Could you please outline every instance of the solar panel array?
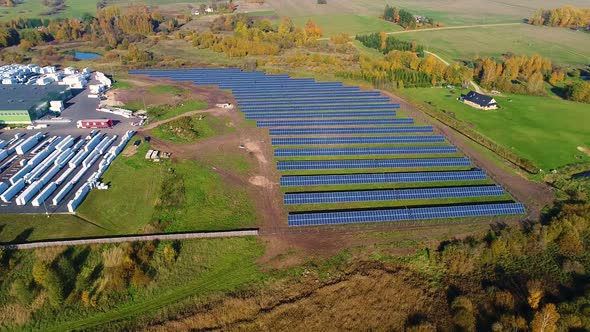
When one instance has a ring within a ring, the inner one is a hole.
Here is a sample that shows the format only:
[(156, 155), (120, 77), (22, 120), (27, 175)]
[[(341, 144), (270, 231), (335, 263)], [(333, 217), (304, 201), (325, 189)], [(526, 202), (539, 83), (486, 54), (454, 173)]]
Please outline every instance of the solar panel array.
[(422, 154), (455, 154), (457, 151), (456, 147), (452, 146), (413, 146), (409, 147), (400, 147), (366, 148), (310, 148), (294, 149), (283, 148), (275, 149), (274, 156), (277, 157), (298, 157), (307, 156), (311, 157), (316, 156), (352, 156), (375, 155)]
[[(400, 107), (378, 91), (365, 91), (355, 86), (346, 86), (341, 82), (318, 82), (311, 78), (291, 78), (285, 74), (266, 74), (258, 71), (246, 72), (236, 68), (201, 68), (197, 69), (152, 70), (132, 70), (130, 74), (141, 74), (181, 81), (191, 81), (198, 85), (212, 85), (231, 91), (247, 120), (255, 120), (257, 127), (268, 128), (274, 150), (274, 156), (280, 158), (276, 164), (279, 171), (288, 173), (281, 176), (279, 185), (295, 190), (284, 194), (284, 203), (288, 206), (298, 205), (298, 211), (320, 204), (327, 210), (341, 209), (345, 211), (325, 211), (290, 212), (288, 226), (327, 225), (366, 222), (405, 221), (519, 214), (524, 213), (524, 205), (517, 203), (506, 203), (509, 198), (501, 187), (493, 185), (482, 170), (475, 169), (468, 158), (458, 156), (459, 152), (430, 126), (415, 124), (412, 118), (398, 118), (395, 110)], [(354, 210), (346, 204), (377, 204), (404, 200), (406, 208), (380, 208), (365, 210)], [(417, 201), (426, 206), (430, 200), (449, 200), (456, 204), (431, 207), (415, 206)], [(315, 192), (299, 192), (312, 186)], [(333, 192), (334, 185), (345, 190)], [(431, 183), (437, 183), (436, 187), (427, 187)], [(404, 188), (390, 188), (403, 184)], [(339, 147), (324, 147), (335, 144)]]
[(475, 186), (471, 187), (449, 187), (435, 188), (401, 189), (373, 190), (365, 191), (346, 191), (324, 192), (300, 193), (288, 193), (284, 195), (284, 204), (316, 204), (331, 203), (354, 202), (381, 201), (418, 200), (469, 197), (503, 196), (504, 192), (502, 188), (498, 186)]
[(284, 187), (291, 186), (317, 186), (340, 185), (377, 184), (400, 183), (444, 182), (476, 181), (486, 180), (486, 176), (485, 172), (478, 170), (470, 170), (468, 171), (452, 171), (430, 172), (409, 172), (387, 173), (340, 174), (332, 175), (306, 175), (284, 176), (280, 177), (280, 185)]
[(388, 209), (379, 209), (359, 211), (331, 212), (294, 213), (288, 215), (288, 226), (308, 226), (342, 224), (374, 222), (415, 221), (433, 219), (463, 218), (468, 217), (515, 215), (524, 214), (525, 210), (523, 205), (519, 203), (492, 203), (488, 204), (462, 205), (432, 207), (423, 207)]
[(439, 135), (426, 135), (422, 136), (385, 136), (351, 137), (290, 137), (286, 138), (280, 137), (271, 139), (272, 145), (309, 145), (340, 144), (391, 144), (414, 143), (443, 143), (445, 140), (443, 136)]

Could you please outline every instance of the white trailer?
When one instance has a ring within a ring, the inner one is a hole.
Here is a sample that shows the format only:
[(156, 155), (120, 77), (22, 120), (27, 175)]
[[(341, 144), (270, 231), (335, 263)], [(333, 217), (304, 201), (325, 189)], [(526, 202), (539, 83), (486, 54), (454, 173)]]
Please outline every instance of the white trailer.
[(57, 189), (57, 185), (55, 182), (51, 182), (34, 198), (31, 202), (33, 206), (38, 207), (45, 202), (46, 199)]
[(0, 194), (0, 198), (3, 202), (8, 203), (18, 192), (24, 188), (25, 184), (24, 180), (23, 179), (19, 179), (1, 195)]

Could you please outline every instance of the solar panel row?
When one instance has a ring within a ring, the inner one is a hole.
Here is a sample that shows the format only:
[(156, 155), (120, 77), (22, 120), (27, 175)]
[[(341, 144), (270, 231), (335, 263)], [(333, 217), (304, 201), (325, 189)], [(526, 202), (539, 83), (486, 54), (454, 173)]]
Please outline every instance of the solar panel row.
[(313, 160), (277, 161), (277, 169), (281, 171), (306, 170), (322, 170), (345, 169), (369, 169), (392, 168), (427, 168), (434, 167), (438, 168), (451, 167), (468, 167), (472, 165), (468, 158), (413, 158), (411, 159), (366, 159), (344, 160)]
[(469, 171), (452, 171), (430, 172), (410, 172), (388, 173), (368, 173), (354, 174), (322, 175), (305, 175), (283, 176), (280, 179), (280, 186), (312, 186), (335, 185), (383, 184), (390, 183), (410, 183), (454, 181), (470, 181), (485, 180), (486, 176), (485, 172), (478, 170), (471, 170)]
[(409, 126), (405, 127), (393, 127), (353, 128), (297, 128), (289, 129), (273, 128), (269, 129), (269, 133), (271, 136), (286, 135), (322, 135), (345, 134), (384, 134), (407, 133), (428, 133), (433, 132), (433, 128), (430, 126)]
[(258, 107), (262, 106), (267, 107), (274, 107), (288, 105), (310, 105), (333, 104), (344, 104), (367, 103), (371, 104), (378, 103), (389, 103), (390, 99), (386, 97), (362, 97), (342, 99), (306, 99), (294, 100), (272, 101), (246, 101), (240, 102), (240, 107), (244, 108), (249, 107)]
[(465, 205), (435, 207), (419, 208), (385, 209), (362, 211), (356, 211), (336, 212), (288, 214), (288, 226), (307, 226), (374, 222), (382, 222), (405, 221), (433, 219), (441, 219), (467, 217), (496, 216), (505, 215), (514, 215), (523, 214), (525, 210), (523, 205), (519, 203), (499, 203), (495, 204), (487, 204)]
[(281, 111), (319, 111), (342, 110), (365, 110), (388, 109), (394, 109), (399, 108), (399, 104), (388, 103), (386, 104), (375, 104), (359, 105), (355, 104), (353, 105), (323, 105), (311, 106), (303, 105), (283, 106), (270, 108), (264, 107), (241, 107), (242, 112), (265, 112), (270, 111), (274, 112)]
[(409, 154), (453, 154), (458, 152), (455, 146), (404, 146), (402, 147), (371, 147), (349, 148), (283, 148), (275, 149), (274, 154), (275, 157), (301, 157), (324, 156), (344, 156), (375, 155), (386, 155)]
[(350, 119), (328, 120), (289, 120), (267, 121), (268, 120), (257, 121), (257, 127), (282, 127), (305, 126), (325, 126), (348, 125), (352, 126), (369, 125), (388, 125), (411, 124), (415, 122), (410, 118), (383, 118), (381, 119)]
[(396, 144), (419, 143), (441, 143), (445, 141), (444, 137), (441, 135), (424, 135), (420, 136), (384, 136), (354, 137), (332, 137), (328, 138), (320, 137), (308, 137), (286, 138), (272, 138), (272, 145), (325, 145), (348, 144)]
[(287, 99), (291, 100), (317, 98), (315, 99), (324, 98), (350, 98), (362, 96), (380, 96), (380, 93), (375, 91), (368, 91), (346, 92), (336, 92), (332, 91), (328, 92), (311, 92), (305, 93), (294, 91), (283, 91), (285, 92), (275, 93), (251, 95), (234, 96), (238, 103), (246, 101), (257, 101), (273, 99), (273, 100), (280, 99)]
[(287, 112), (273, 113), (269, 112), (263, 113), (247, 113), (245, 116), (246, 120), (269, 119), (295, 119), (308, 118), (312, 119), (327, 118), (344, 118), (367, 117), (373, 117), (392, 116), (396, 114), (395, 111), (360, 111), (356, 112), (348, 111), (343, 112)]
[(417, 200), (480, 197), (500, 196), (504, 195), (503, 189), (498, 186), (473, 186), (469, 187), (448, 187), (434, 188), (400, 189), (372, 190), (364, 191), (341, 191), (323, 192), (301, 193), (286, 193), (284, 196), (284, 204), (288, 205), (299, 204), (318, 204), (341, 203), (359, 202), (380, 201)]

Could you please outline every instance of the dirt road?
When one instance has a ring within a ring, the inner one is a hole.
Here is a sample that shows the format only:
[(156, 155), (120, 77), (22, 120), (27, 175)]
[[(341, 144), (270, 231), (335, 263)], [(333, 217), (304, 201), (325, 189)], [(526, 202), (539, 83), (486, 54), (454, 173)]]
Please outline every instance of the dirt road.
[[(424, 51), (424, 53), (427, 53), (435, 57), (445, 64), (447, 66), (451, 65), (450, 64), (450, 63), (438, 55), (430, 51)], [(470, 84), (473, 86), (477, 93), (483, 94), (484, 92), (478, 84), (477, 84), (472, 80), (471, 79)]]
[(510, 26), (513, 26), (525, 24), (526, 23), (496, 23), (494, 24), (485, 24), (471, 25), (453, 26), (449, 26), (434, 28), (417, 29), (411, 30), (407, 30), (388, 32), (386, 34), (390, 35), (410, 33), (413, 33), (429, 31), (450, 30), (459, 29), (464, 29), (484, 27)]
[(210, 113), (218, 113), (224, 110), (220, 108), (214, 108), (212, 109), (191, 111), (184, 113), (178, 115), (164, 120), (153, 122), (145, 126), (141, 127), (142, 128), (138, 131), (147, 131), (155, 128), (163, 124), (176, 120), (176, 119), (197, 114)]

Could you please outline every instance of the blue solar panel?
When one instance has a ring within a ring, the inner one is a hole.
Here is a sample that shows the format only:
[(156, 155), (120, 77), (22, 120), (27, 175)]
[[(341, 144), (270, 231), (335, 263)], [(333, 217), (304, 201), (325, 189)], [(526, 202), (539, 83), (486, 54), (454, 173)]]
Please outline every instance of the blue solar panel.
[(388, 173), (373, 173), (326, 175), (305, 175), (283, 176), (280, 179), (280, 186), (312, 186), (335, 185), (381, 184), (392, 183), (408, 183), (431, 182), (468, 181), (486, 180), (486, 176), (485, 172), (478, 170), (472, 170), (468, 171), (453, 171), (431, 172), (410, 172)]
[(263, 113), (249, 113), (245, 115), (246, 120), (269, 119), (281, 119), (322, 118), (343, 118), (366, 117), (394, 116), (396, 111), (360, 111), (358, 112), (346, 111), (344, 112), (287, 112), (273, 113), (269, 112)]
[(278, 120), (274, 121), (262, 120), (256, 123), (257, 127), (279, 127), (308, 126), (325, 126), (348, 125), (390, 125), (409, 124), (413, 124), (414, 120), (410, 118), (384, 118), (382, 119), (350, 119), (328, 120)]
[(239, 106), (243, 108), (250, 107), (263, 107), (270, 108), (279, 106), (290, 105), (308, 105), (337, 104), (350, 104), (361, 103), (365, 104), (370, 103), (389, 103), (390, 99), (387, 97), (370, 97), (366, 98), (359, 98), (337, 99), (309, 99), (293, 100), (271, 101), (247, 101), (239, 102)]
[(331, 160), (277, 161), (277, 169), (282, 171), (305, 170), (319, 170), (342, 169), (369, 169), (392, 168), (423, 168), (434, 167), (438, 168), (449, 167), (468, 167), (472, 165), (468, 158), (415, 158), (413, 159), (369, 159), (347, 160)]
[(399, 108), (399, 104), (388, 103), (386, 104), (374, 104), (360, 105), (356, 104), (352, 105), (348, 104), (344, 105), (321, 105), (315, 106), (301, 105), (297, 105), (274, 107), (270, 108), (266, 107), (241, 107), (241, 110), (246, 113), (255, 112), (270, 112), (293, 111), (319, 111), (342, 110), (366, 110), (389, 109), (394, 109)]
[(421, 136), (384, 136), (354, 137), (331, 137), (327, 138), (323, 137), (307, 137), (285, 138), (272, 138), (272, 145), (324, 145), (347, 144), (396, 144), (419, 143), (438, 143), (446, 141), (442, 135), (423, 135)]
[(356, 202), (414, 200), (439, 199), (458, 198), (500, 196), (504, 195), (503, 189), (498, 186), (470, 186), (466, 187), (445, 187), (433, 188), (399, 189), (369, 190), (361, 191), (340, 191), (322, 192), (300, 193), (286, 193), (284, 196), (284, 204), (288, 205), (297, 204), (320, 204), (333, 203)]
[(409, 154), (453, 154), (458, 152), (455, 146), (404, 146), (402, 147), (371, 147), (349, 148), (289, 148), (275, 149), (274, 154), (275, 157), (302, 157), (325, 156), (348, 156), (371, 155), (386, 155)]
[(344, 134), (382, 134), (405, 133), (428, 133), (433, 131), (432, 126), (408, 126), (406, 127), (385, 127), (365, 128), (361, 127), (357, 128), (301, 128), (287, 129), (273, 128), (269, 129), (269, 133), (271, 136), (280, 135), (321, 135)]
[(304, 93), (295, 91), (290, 92), (284, 91), (286, 92), (272, 93), (262, 95), (258, 94), (254, 96), (235, 96), (235, 98), (238, 102), (249, 101), (278, 100), (282, 100), (286, 99), (291, 100), (315, 98), (317, 99), (322, 98), (353, 98), (363, 96), (371, 97), (375, 97), (380, 96), (380, 92), (374, 91), (340, 92), (331, 91), (329, 92), (308, 92)]
[(488, 216), (513, 215), (524, 214), (525, 210), (523, 205), (519, 203), (499, 203), (495, 204), (486, 204), (464, 205), (423, 208), (383, 209), (377, 210), (334, 212), (308, 213), (291, 213), (288, 217), (288, 222), (289, 226), (302, 226), (325, 225), (354, 223), (377, 222), (405, 221), (420, 220)]

